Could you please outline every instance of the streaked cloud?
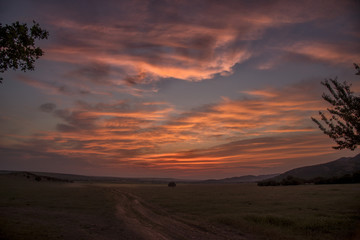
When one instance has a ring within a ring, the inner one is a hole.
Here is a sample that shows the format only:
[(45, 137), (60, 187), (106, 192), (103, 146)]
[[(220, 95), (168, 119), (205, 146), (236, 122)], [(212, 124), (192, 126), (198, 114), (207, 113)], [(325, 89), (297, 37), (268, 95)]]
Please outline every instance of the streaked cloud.
[[(192, 1), (190, 10), (188, 1), (175, 2), (159, 1), (155, 3), (148, 1), (121, 1), (104, 6), (103, 11), (107, 10), (107, 15), (102, 17), (100, 22), (88, 17), (88, 12), (76, 12), (81, 5), (72, 3), (69, 12), (65, 15), (54, 15), (49, 18), (55, 30), (56, 43), (47, 49), (46, 59), (74, 64), (94, 62), (98, 64), (90, 68), (83, 66), (71, 73), (98, 83), (112, 83), (117, 85), (128, 84), (147, 84), (163, 78), (173, 78), (191, 81), (198, 81), (211, 78), (217, 74), (232, 74), (234, 66), (259, 55), (259, 52), (266, 48), (277, 47), (273, 42), (269, 47), (269, 42), (262, 46), (255, 46), (253, 42), (262, 41), (268, 31), (290, 25), (303, 24), (330, 19), (328, 12), (336, 6), (337, 10), (333, 17), (340, 15), (346, 10), (345, 5), (340, 5), (335, 1), (318, 2), (308, 1), (295, 2), (281, 1), (270, 1), (258, 3), (252, 3), (241, 1), (227, 1), (226, 4), (215, 1)], [(288, 50), (309, 54), (313, 52), (314, 47), (304, 45), (297, 40), (289, 38), (284, 45), (290, 46)], [(327, 52), (326, 56), (317, 54), (320, 58), (329, 57), (333, 52)], [(271, 67), (270, 63), (262, 64), (262, 68), (267, 69)], [(119, 14), (112, 15), (114, 9), (119, 9)], [(65, 3), (61, 8), (65, 8), (70, 3)], [(325, 50), (316, 48), (318, 53)], [(125, 12), (129, 7), (133, 12)], [(278, 41), (284, 42), (285, 38)], [(75, 13), (79, 15), (74, 17)]]
[(344, 42), (343, 45), (327, 43), (325, 42), (299, 42), (285, 49), (287, 51), (306, 56), (313, 59), (328, 62), (335, 64), (348, 64), (357, 61), (360, 53), (360, 47), (356, 44), (348, 43)]
[[(280, 136), (266, 137), (261, 137), (245, 140), (236, 141), (221, 145), (205, 149), (196, 149), (189, 151), (165, 154), (150, 154), (141, 156), (143, 160), (147, 161), (158, 167), (166, 169), (172, 169), (177, 168), (193, 170), (216, 169), (226, 169), (251, 168), (255, 169), (260, 166), (263, 168), (271, 168), (288, 165), (294, 159), (309, 157), (316, 157), (316, 155), (324, 155), (335, 152), (328, 147), (329, 142), (320, 135), (315, 134), (304, 134), (302, 135), (294, 135), (291, 137)], [(317, 152), (314, 153), (315, 148)]]
[(51, 81), (43, 80), (26, 76), (21, 74), (17, 76), (17, 79), (29, 85), (42, 90), (46, 93), (50, 95), (52, 94), (59, 95), (85, 95), (91, 93), (90, 90), (88, 90), (84, 88), (79, 88), (71, 86), (71, 84), (61, 83), (55, 81)]
[(39, 109), (44, 112), (48, 112), (47, 113), (54, 111), (56, 108), (56, 104), (52, 103), (45, 103), (41, 105), (40, 105)]
[[(12, 0), (2, 4), (0, 18), (6, 22), (35, 20), (50, 31), (50, 38), (40, 44), (46, 53), (36, 64), (36, 71), (29, 73), (8, 73), (11, 91), (1, 94), (1, 104), (0, 154), (7, 163), (0, 166), (31, 166), (56, 171), (52, 166), (66, 170), (62, 162), (85, 173), (101, 173), (120, 175), (199, 176), (231, 176), (237, 172), (254, 174), (281, 171), (315, 159), (322, 161), (329, 156), (334, 156), (330, 139), (324, 138), (309, 118), (326, 107), (321, 98), (320, 81), (324, 78), (338, 75), (340, 80), (350, 80), (352, 75), (346, 73), (353, 62), (358, 62), (359, 44), (357, 2), (349, 0), (301, 1), (272, 0), (268, 1), (209, 0), (175, 1), (160, 0), (122, 1), (39, 1), (28, 3), (22, 0)], [(353, 85), (355, 92), (359, 89), (358, 83)], [(16, 97), (20, 88), (22, 97)]]
[[(143, 83), (145, 77), (148, 77), (147, 81), (155, 81), (159, 78), (175, 78), (194, 81), (209, 78), (218, 73), (231, 72), (231, 69), (236, 63), (244, 61), (250, 57), (250, 53), (243, 47), (236, 47), (232, 45), (237, 36), (234, 32), (221, 29), (216, 29), (179, 24), (164, 25), (148, 27), (147, 31), (143, 32), (130, 32), (126, 29), (115, 27), (105, 29), (95, 26), (79, 26), (75, 23), (67, 23), (58, 27), (64, 27), (69, 29), (69, 31), (79, 31), (83, 34), (77, 36), (86, 38), (97, 39), (95, 36), (100, 35), (104, 37), (89, 44), (91, 45), (82, 47), (64, 45), (48, 50), (47, 58), (56, 61), (75, 63), (94, 61), (101, 62), (112, 66), (117, 69), (118, 77), (123, 81), (127, 81), (131, 77), (133, 83)], [(143, 76), (136, 78), (133, 76)]]
[[(64, 157), (86, 159), (102, 166), (121, 166), (125, 161), (127, 165), (136, 167), (145, 166), (153, 171), (167, 170), (198, 171), (211, 170), (217, 168), (228, 170), (247, 167), (248, 171), (261, 166), (265, 169), (280, 166), (286, 166), (287, 162), (297, 158), (314, 156), (315, 149), (318, 156), (333, 153), (328, 141), (321, 140), (321, 135), (311, 122), (309, 116), (314, 115), (322, 105), (310, 83), (305, 82), (298, 85), (287, 87), (283, 89), (269, 89), (249, 91), (245, 92), (251, 97), (234, 100), (224, 98), (215, 104), (199, 107), (187, 112), (179, 112), (171, 104), (164, 102), (148, 102), (142, 101), (136, 102), (124, 100), (111, 103), (102, 103), (92, 104), (79, 100), (73, 109), (64, 109), (56, 108), (52, 103), (46, 103), (40, 106), (59, 120), (54, 131), (47, 131), (27, 139), (20, 139), (19, 144), (36, 152), (36, 146), (41, 146), (40, 150), (46, 153)], [(47, 144), (38, 144), (43, 142)]]

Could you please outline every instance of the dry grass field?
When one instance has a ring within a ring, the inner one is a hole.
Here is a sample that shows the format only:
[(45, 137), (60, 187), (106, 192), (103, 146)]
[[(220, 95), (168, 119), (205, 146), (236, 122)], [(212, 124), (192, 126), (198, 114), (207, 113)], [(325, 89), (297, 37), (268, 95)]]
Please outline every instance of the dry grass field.
[(115, 214), (116, 209), (114, 199), (108, 196), (103, 188), (95, 187), (85, 184), (75, 183), (38, 182), (11, 176), (0, 176), (0, 239), (16, 239), (20, 240), (33, 239), (33, 240), (64, 239), (135, 239), (134, 234), (126, 230), (124, 223)]
[(264, 187), (259, 187), (254, 184), (179, 184), (174, 188), (170, 188), (165, 184), (122, 184), (39, 182), (13, 176), (0, 175), (0, 239), (140, 239), (315, 239), (359, 239), (360, 207), (360, 184), (336, 185), (315, 185)]
[(121, 187), (126, 191), (141, 197), (146, 202), (159, 206), (170, 214), (176, 216), (180, 216), (185, 219), (190, 219), (195, 222), (226, 226), (237, 230), (245, 235), (258, 239), (354, 239), (360, 239), (359, 232), (355, 233), (360, 227), (360, 184), (336, 185), (309, 185), (293, 186), (259, 187), (254, 184), (243, 184), (195, 185), (178, 185), (174, 190), (161, 186), (145, 185), (133, 187)]

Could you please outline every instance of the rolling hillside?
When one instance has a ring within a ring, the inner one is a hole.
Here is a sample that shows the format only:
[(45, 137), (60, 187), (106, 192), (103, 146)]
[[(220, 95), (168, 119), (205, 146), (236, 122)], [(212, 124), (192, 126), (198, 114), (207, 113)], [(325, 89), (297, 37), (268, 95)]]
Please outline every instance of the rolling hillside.
[(256, 182), (271, 178), (272, 178), (279, 175), (280, 174), (269, 174), (267, 175), (257, 175), (259, 176), (251, 175), (247, 175), (243, 176), (235, 177), (220, 179), (211, 179), (203, 181), (203, 183), (245, 183)]
[(269, 179), (273, 179), (279, 181), (287, 177), (288, 176), (292, 176), (297, 178), (306, 179), (306, 180), (318, 177), (328, 178), (333, 177), (340, 177), (346, 174), (350, 174), (360, 170), (360, 154), (353, 157), (345, 157), (323, 164), (321, 164), (296, 168), (281, 174), (275, 177)]

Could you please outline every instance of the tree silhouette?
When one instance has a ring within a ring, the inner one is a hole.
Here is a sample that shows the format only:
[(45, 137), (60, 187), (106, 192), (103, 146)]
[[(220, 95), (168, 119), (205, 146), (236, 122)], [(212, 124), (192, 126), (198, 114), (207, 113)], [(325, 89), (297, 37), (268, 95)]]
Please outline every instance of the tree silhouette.
[(168, 187), (176, 187), (176, 183), (174, 182), (169, 182), (168, 185)]
[[(329, 90), (331, 95), (325, 94), (322, 95), (323, 99), (332, 105), (334, 107), (326, 109), (331, 116), (330, 118), (324, 113), (320, 111), (319, 114), (323, 123), (313, 117), (311, 118), (318, 126), (322, 131), (336, 142), (338, 145), (332, 148), (337, 149), (344, 149), (346, 148), (352, 150), (356, 149), (359, 144), (360, 146), (360, 96), (356, 96), (350, 89), (351, 85), (346, 82), (341, 83), (334, 79), (325, 80), (322, 84)], [(358, 65), (354, 63), (356, 70), (359, 70)]]
[[(35, 46), (35, 39), (47, 39), (49, 35), (48, 31), (44, 30), (40, 28), (39, 24), (33, 21), (33, 25), (29, 29), (26, 23), (22, 24), (18, 22), (3, 26), (0, 22), (0, 73), (3, 73), (9, 69), (16, 70), (20, 68), (21, 71), (34, 70), (34, 64), (35, 60), (42, 56), (44, 52), (41, 48)], [(2, 82), (3, 78), (0, 77), (0, 83)]]

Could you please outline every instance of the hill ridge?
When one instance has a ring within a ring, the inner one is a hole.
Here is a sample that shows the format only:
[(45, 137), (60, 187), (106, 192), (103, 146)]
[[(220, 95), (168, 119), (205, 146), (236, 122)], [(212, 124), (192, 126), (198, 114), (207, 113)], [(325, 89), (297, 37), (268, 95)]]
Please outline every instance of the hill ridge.
[(325, 163), (306, 166), (301, 167), (292, 169), (281, 174), (275, 177), (269, 179), (277, 180), (278, 181), (283, 179), (287, 177), (287, 176), (291, 176), (307, 180), (318, 177), (328, 178), (333, 177), (340, 177), (346, 174), (350, 174), (360, 170), (360, 154), (358, 154), (353, 157), (342, 157), (338, 159)]

